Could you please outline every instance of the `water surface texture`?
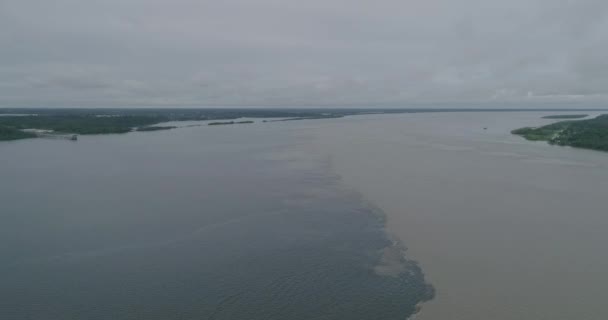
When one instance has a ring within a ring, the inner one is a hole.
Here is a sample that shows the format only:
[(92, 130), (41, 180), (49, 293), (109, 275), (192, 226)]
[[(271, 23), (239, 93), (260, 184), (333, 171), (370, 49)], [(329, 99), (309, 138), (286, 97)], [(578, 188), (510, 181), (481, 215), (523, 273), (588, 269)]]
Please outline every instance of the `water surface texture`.
[(0, 318), (10, 320), (129, 319), (404, 319), (415, 311), (416, 304), (430, 295), (419, 267), (403, 258), (399, 244), (386, 236), (382, 214), (347, 187), (330, 170), (328, 156), (304, 152), (313, 142), (306, 125), (293, 123), (257, 123), (245, 126), (210, 127), (205, 126), (181, 128), (169, 131), (100, 136), (84, 136), (77, 142), (35, 139), (0, 144), (0, 275)]
[(408, 255), (419, 262), (428, 279), (436, 288), (436, 298), (425, 304), (417, 320), (526, 319), (537, 320), (576, 319), (583, 320), (608, 319), (605, 303), (608, 286), (608, 255), (606, 251), (608, 223), (608, 153), (553, 146), (540, 142), (531, 142), (510, 134), (510, 130), (524, 126), (546, 124), (552, 121), (540, 117), (556, 113), (526, 113), (449, 113), (354, 117), (309, 125), (309, 129), (317, 135), (317, 152), (330, 154), (333, 169), (344, 179), (345, 183), (356, 188), (387, 213), (389, 229), (409, 247)]

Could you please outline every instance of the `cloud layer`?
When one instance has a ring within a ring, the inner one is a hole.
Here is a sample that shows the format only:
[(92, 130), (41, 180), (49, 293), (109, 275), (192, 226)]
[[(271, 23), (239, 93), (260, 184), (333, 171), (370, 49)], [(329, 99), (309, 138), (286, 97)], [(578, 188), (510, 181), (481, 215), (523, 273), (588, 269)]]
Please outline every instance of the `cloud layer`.
[(0, 0), (0, 107), (35, 106), (372, 106), (455, 105), (472, 104), (490, 106), (504, 104), (530, 105), (559, 103), (564, 104), (604, 106), (608, 99), (608, 1), (602, 0), (366, 0), (161, 0)]

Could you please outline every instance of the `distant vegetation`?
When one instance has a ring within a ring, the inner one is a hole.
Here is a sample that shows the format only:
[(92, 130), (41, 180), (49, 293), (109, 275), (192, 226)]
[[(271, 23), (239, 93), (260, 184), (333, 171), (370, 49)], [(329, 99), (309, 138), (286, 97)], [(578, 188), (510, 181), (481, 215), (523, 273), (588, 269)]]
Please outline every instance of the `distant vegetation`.
[(91, 134), (109, 134), (126, 133), (134, 130), (141, 131), (151, 131), (171, 129), (175, 126), (153, 126), (157, 124), (170, 121), (231, 120), (208, 123), (210, 125), (233, 124), (247, 124), (255, 122), (250, 120), (237, 121), (233, 119), (244, 118), (305, 118), (309, 119), (331, 117), (339, 117), (356, 114), (369, 113), (370, 111), (351, 109), (337, 109), (333, 110), (321, 109), (205, 109), (41, 109), (0, 109), (0, 140), (11, 140), (36, 137), (36, 134), (23, 132), (22, 129), (33, 129), (48, 130), (58, 133), (65, 133), (86, 135)]
[(211, 126), (218, 125), (225, 125), (242, 124), (250, 124), (255, 122), (253, 121), (248, 120), (246, 121), (236, 121), (218, 122), (212, 122), (207, 124)]
[(584, 118), (588, 116), (587, 114), (575, 114), (573, 115), (551, 115), (542, 117), (542, 118), (547, 119), (577, 119)]
[(50, 109), (46, 108), (10, 109), (0, 109), (0, 114), (4, 115), (13, 114), (31, 114), (41, 116), (68, 116), (109, 117), (126, 116), (155, 118), (161, 120), (158, 122), (169, 121), (202, 120), (234, 120), (240, 118), (302, 118), (325, 117), (339, 117), (349, 115), (377, 113), (390, 113), (421, 112), (425, 110), (421, 109), (402, 110), (396, 109), (314, 109), (239, 109), (233, 108), (199, 109), (182, 109), (178, 108), (160, 109), (146, 109), (142, 108), (136, 109), (112, 109), (108, 108), (100, 109)]
[(139, 127), (135, 130), (138, 131), (153, 131), (168, 130), (173, 129), (178, 127), (174, 126), (146, 126), (144, 127)]
[(32, 138), (36, 137), (36, 135), (32, 133), (24, 132), (20, 130), (14, 128), (1, 125), (0, 126), (0, 141), (15, 140), (19, 139)]
[[(278, 118), (301, 119), (313, 119), (339, 117), (358, 114), (370, 113), (370, 110), (350, 109), (51, 109), (38, 108), (34, 109), (0, 109), (0, 140), (12, 140), (37, 137), (35, 134), (23, 132), (22, 129), (33, 129), (48, 130), (58, 133), (65, 133), (86, 135), (91, 134), (109, 134), (126, 133), (134, 130), (141, 131), (171, 130), (175, 126), (154, 126), (160, 123), (172, 121), (229, 120), (212, 122), (208, 125), (237, 124), (247, 124), (255, 122), (251, 120), (234, 121), (239, 118)], [(374, 113), (392, 112), (404, 112), (392, 110), (375, 110)]]
[(231, 125), (235, 123), (234, 121), (229, 121), (225, 122), (212, 122), (208, 123), (209, 126), (222, 125)]
[[(250, 120), (235, 121), (239, 118), (276, 118), (268, 121), (281, 121), (338, 118), (352, 115), (433, 112), (507, 111), (534, 111), (532, 110), (508, 110), (498, 109), (486, 110), (464, 109), (51, 109), (37, 108), (35, 109), (0, 109), (0, 140), (12, 140), (36, 137), (36, 134), (20, 131), (24, 129), (33, 129), (50, 130), (56, 133), (85, 134), (99, 134), (126, 133), (134, 130), (145, 131), (167, 130), (174, 127), (154, 125), (169, 121), (206, 120), (221, 120), (207, 124), (212, 125), (241, 124), (254, 123)], [(540, 128), (526, 128), (514, 130), (513, 133), (522, 135), (531, 140), (545, 140), (555, 144), (566, 145), (602, 150), (606, 150), (604, 134), (606, 118), (603, 116), (596, 119), (578, 121), (583, 128), (578, 125), (570, 125), (570, 122), (562, 122)], [(574, 115), (557, 115), (552, 117), (571, 117)]]
[(272, 122), (289, 121), (308, 120), (323, 119), (340, 118), (344, 116), (345, 115), (340, 115), (328, 114), (330, 115), (320, 114), (322, 115), (308, 116), (282, 119), (274, 120), (269, 120)]
[(16, 129), (34, 129), (51, 130), (55, 132), (65, 133), (86, 134), (96, 134), (123, 133), (131, 131), (133, 127), (149, 125), (162, 121), (161, 118), (148, 116), (101, 116), (70, 114), (61, 115), (17, 116), (13, 117), (9, 116), (0, 117), (0, 126)]
[(529, 127), (513, 130), (512, 134), (520, 135), (529, 140), (536, 141), (546, 141), (551, 144), (604, 151), (608, 151), (608, 115), (602, 115), (593, 119), (574, 121), (564, 121), (536, 128)]

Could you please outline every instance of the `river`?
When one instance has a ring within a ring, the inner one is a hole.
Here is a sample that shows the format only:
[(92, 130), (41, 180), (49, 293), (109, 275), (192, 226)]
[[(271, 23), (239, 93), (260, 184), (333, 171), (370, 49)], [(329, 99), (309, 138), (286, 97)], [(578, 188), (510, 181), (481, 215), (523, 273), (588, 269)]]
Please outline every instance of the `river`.
[(555, 122), (540, 117), (557, 113), (521, 112), (489, 112), (485, 113), (428, 113), (372, 116), (342, 119), (310, 129), (318, 138), (314, 152), (330, 154), (332, 167), (346, 185), (352, 186), (387, 214), (389, 230), (408, 246), (408, 255), (419, 262), (428, 279), (436, 288), (436, 298), (425, 304), (416, 319), (422, 320), (523, 319), (608, 319), (605, 304), (605, 293), (608, 288), (608, 255), (604, 249), (608, 239), (608, 211), (605, 206), (608, 195), (608, 153), (554, 146), (541, 142), (531, 142), (510, 134), (510, 130), (524, 126), (533, 126)]
[(307, 124), (303, 122), (258, 122), (253, 124), (214, 126), (193, 122), (177, 123), (182, 127), (174, 130), (113, 135), (81, 136), (78, 141), (34, 139), (0, 143), (0, 275), (0, 318), (10, 320), (54, 320), (77, 319), (99, 320), (244, 319), (402, 319), (415, 312), (417, 304), (429, 294), (420, 269), (401, 255), (400, 246), (386, 235), (383, 215), (356, 192), (344, 186), (336, 175), (332, 173), (326, 155), (303, 152), (315, 141), (312, 136), (301, 135)]
[(549, 112), (445, 112), (356, 116), (337, 119), (273, 122), (211, 127), (202, 122), (175, 123), (181, 127), (175, 130), (81, 137), (78, 142), (37, 139), (0, 143), (0, 271), (3, 277), (0, 292), (0, 318), (5, 319), (306, 319), (406, 319), (433, 293), (424, 278), (436, 288), (435, 298), (423, 304), (416, 320), (603, 319), (608, 317), (604, 304), (608, 275), (606, 199), (608, 195), (608, 157), (607, 153), (552, 146), (542, 142), (530, 142), (509, 133), (514, 128), (552, 123), (541, 117)]

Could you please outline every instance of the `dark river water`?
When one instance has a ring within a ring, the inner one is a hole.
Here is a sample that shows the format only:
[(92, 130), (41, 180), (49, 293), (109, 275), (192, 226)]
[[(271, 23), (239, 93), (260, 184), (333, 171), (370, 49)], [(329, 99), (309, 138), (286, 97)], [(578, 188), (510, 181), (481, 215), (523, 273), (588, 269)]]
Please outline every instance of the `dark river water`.
[(417, 303), (431, 296), (431, 292), (416, 264), (404, 258), (400, 242), (386, 235), (384, 214), (332, 171), (331, 158), (328, 154), (307, 152), (317, 139), (310, 129), (311, 122), (298, 121), (214, 127), (203, 126), (182, 128), (168, 131), (81, 137), (78, 142), (37, 139), (0, 143), (0, 320), (127, 319), (404, 319), (415, 311)]

